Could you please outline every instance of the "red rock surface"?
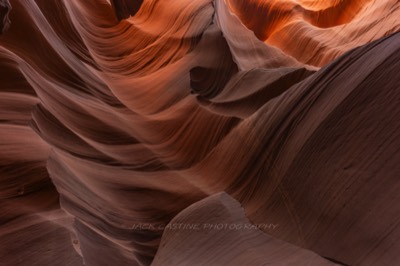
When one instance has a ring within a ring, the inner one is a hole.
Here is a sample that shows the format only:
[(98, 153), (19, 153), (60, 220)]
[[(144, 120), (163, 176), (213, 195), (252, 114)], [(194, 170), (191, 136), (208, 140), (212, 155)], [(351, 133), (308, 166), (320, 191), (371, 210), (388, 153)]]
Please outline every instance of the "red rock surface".
[[(334, 263), (352, 265), (396, 265), (400, 263), (399, 243), (400, 109), (400, 2), (396, 0), (373, 1), (253, 0), (248, 1), (226, 0), (147, 0), (141, 1), (109, 0), (0, 0), (0, 214), (0, 265), (149, 265), (154, 261), (154, 265), (321, 265)], [(173, 223), (275, 224), (274, 229), (209, 231), (167, 229)]]

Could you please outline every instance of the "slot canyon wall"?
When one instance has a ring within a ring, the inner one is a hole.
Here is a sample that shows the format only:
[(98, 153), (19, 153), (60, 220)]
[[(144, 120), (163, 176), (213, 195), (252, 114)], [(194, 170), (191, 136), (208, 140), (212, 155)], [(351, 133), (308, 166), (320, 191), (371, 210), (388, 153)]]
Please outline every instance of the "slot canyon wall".
[(0, 265), (340, 265), (398, 265), (400, 260), (400, 2), (396, 0), (142, 0), (0, 0)]

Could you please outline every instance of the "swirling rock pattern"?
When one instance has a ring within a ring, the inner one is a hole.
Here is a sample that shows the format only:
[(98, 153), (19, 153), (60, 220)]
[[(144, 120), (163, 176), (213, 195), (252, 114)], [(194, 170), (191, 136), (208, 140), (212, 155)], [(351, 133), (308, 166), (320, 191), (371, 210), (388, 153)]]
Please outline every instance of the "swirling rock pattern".
[[(2, 34), (0, 38), (0, 132), (1, 262), (10, 265), (89, 265), (150, 265), (157, 253), (154, 265), (201, 265), (205, 257), (210, 264), (304, 264), (395, 265), (400, 263), (400, 207), (399, 203), (400, 145), (400, 80), (397, 74), (400, 68), (400, 3), (395, 0), (373, 1), (252, 0), (248, 1), (224, 0), (146, 0), (142, 1), (112, 0), (17, 0), (10, 2), (0, 0), (0, 15)], [(179, 221), (205, 223), (209, 221), (230, 223), (277, 224), (275, 230), (253, 231), (225, 231), (211, 236), (204, 232), (169, 230), (167, 225)], [(205, 243), (197, 248), (183, 248), (187, 245), (198, 245), (196, 238)], [(235, 246), (238, 240), (249, 242)]]

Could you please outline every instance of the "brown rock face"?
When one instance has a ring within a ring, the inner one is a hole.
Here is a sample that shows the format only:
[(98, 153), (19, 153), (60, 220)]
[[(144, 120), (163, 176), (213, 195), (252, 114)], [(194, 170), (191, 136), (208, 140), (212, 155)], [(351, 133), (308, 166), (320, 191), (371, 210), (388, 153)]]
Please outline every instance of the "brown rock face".
[(244, 212), (239, 203), (225, 193), (220, 193), (208, 197), (190, 206), (175, 217), (165, 228), (159, 251), (151, 265), (227, 265), (299, 265), (317, 265), (326, 266), (335, 264), (328, 261), (311, 252), (273, 238), (264, 233), (259, 229), (275, 230), (280, 224), (264, 224), (254, 225), (246, 218)]
[(16, 0), (11, 2), (0, 0), (0, 28), (3, 33), (13, 23), (0, 41), (0, 265), (248, 265), (395, 265), (400, 264), (400, 206), (399, 202), (400, 150), (400, 2), (396, 0), (371, 1), (257, 0), (159, 0), (131, 1), (85, 0)]
[(8, 0), (1, 0), (0, 3), (0, 34), (2, 34), (6, 31), (7, 31), (10, 26), (11, 22), (9, 18), (9, 13), (11, 9), (11, 5)]

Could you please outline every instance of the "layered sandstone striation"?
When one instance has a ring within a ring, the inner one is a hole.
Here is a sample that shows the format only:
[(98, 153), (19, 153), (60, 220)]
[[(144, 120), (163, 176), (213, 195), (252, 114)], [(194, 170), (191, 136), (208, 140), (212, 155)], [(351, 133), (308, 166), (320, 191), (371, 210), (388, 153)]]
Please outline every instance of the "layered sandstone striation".
[[(0, 262), (11, 265), (114, 265), (154, 265), (251, 264), (329, 265), (333, 263), (355, 265), (392, 265), (400, 263), (399, 191), (400, 161), (400, 78), (400, 3), (395, 0), (373, 1), (252, 0), (248, 1), (226, 0), (148, 0), (140, 1), (112, 0), (18, 0), (12, 1), (0, 0), (0, 212)], [(169, 230), (167, 225), (173, 223), (211, 223), (278, 224), (274, 229), (208, 231)]]

